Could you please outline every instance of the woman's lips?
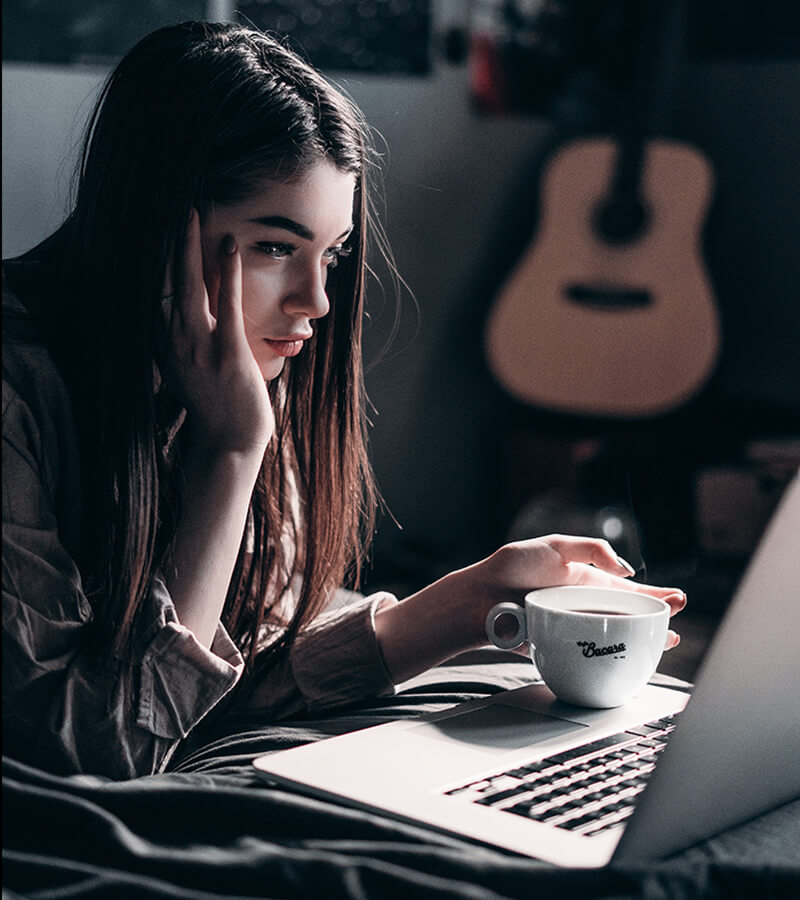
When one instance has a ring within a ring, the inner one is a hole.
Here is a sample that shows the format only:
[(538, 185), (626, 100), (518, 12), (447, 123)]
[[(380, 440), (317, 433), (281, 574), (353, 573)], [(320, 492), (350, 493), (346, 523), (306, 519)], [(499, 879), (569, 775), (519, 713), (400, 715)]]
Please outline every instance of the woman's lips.
[(304, 342), (308, 337), (302, 337), (279, 339), (264, 339), (266, 343), (276, 355), (284, 357), (293, 357), (301, 352)]

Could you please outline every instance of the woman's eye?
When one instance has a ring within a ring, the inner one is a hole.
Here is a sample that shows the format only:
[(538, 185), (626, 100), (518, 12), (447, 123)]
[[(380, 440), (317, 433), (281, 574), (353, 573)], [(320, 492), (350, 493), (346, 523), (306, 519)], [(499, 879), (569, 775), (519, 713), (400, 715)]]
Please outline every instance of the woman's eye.
[(256, 245), (258, 250), (270, 257), (276, 259), (282, 259), (291, 255), (296, 248), (294, 245), (285, 243), (275, 242), (260, 242)]
[(335, 268), (338, 264), (339, 260), (348, 257), (352, 251), (352, 247), (345, 245), (338, 245), (328, 249), (325, 253), (324, 256), (327, 261), (328, 268)]

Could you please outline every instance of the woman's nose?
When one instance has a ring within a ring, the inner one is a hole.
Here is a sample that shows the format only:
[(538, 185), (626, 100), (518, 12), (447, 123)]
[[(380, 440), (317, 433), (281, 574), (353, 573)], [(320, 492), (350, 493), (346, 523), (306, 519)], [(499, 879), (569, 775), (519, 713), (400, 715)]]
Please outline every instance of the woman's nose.
[(328, 313), (330, 306), (326, 291), (326, 284), (327, 268), (305, 271), (283, 302), (283, 309), (286, 314), (306, 316), (310, 319), (322, 318)]

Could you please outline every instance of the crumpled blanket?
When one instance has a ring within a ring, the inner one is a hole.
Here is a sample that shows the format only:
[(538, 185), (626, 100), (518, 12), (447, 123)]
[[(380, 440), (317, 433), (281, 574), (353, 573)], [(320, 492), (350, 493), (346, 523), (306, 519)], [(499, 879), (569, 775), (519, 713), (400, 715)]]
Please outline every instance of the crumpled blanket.
[(496, 664), (442, 669), (407, 686), (396, 695), (322, 719), (267, 725), (252, 721), (228, 723), (225, 731), (196, 738), (167, 773), (119, 782), (92, 776), (57, 777), (8, 758), (3, 759), (3, 900), (65, 898), (190, 898), (196, 900), (259, 898), (324, 898), (328, 900), (386, 900), (390, 898), (495, 900), (517, 898), (644, 898), (680, 900), (699, 898), (800, 898), (800, 800), (668, 860), (600, 870), (562, 869), (415, 826), (265, 784), (251, 772), (250, 761), (256, 755), (404, 716), (413, 716), (530, 681), (530, 665)]

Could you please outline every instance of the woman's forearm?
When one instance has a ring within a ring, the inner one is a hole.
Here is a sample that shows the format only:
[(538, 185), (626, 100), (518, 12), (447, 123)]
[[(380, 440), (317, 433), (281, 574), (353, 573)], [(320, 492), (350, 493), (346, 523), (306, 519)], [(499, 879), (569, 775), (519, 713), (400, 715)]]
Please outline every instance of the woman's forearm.
[(165, 576), (180, 622), (192, 631), (198, 640), (207, 647), (211, 645), (219, 622), (244, 531), (251, 496), (261, 460), (252, 454), (230, 453), (209, 457), (199, 454), (187, 461), (185, 497), (173, 551), (166, 567)]
[(485, 616), (492, 604), (488, 597), (483, 597), (474, 566), (451, 573), (402, 601), (379, 610), (375, 616), (376, 633), (386, 666), (394, 683), (399, 683), (449, 659), (461, 652), (487, 643), (484, 627)]

